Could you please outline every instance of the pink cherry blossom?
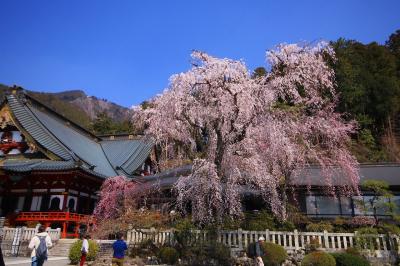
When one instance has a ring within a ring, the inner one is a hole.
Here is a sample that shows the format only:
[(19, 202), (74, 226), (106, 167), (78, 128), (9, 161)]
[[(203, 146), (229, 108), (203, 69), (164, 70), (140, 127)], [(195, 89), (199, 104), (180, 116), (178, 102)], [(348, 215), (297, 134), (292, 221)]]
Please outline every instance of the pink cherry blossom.
[(287, 192), (290, 178), (300, 173), (309, 165), (317, 165), (321, 167), (322, 176), (325, 180), (330, 194), (335, 191), (332, 180), (335, 173), (340, 172), (348, 185), (339, 191), (347, 194), (358, 193), (358, 163), (348, 150), (349, 136), (355, 131), (355, 122), (343, 120), (341, 113), (334, 112), (337, 101), (333, 71), (325, 61), (326, 57), (334, 58), (333, 50), (326, 44), (320, 43), (314, 46), (280, 45), (275, 50), (267, 51), (267, 61), (272, 69), (263, 78), (252, 78), (244, 62), (227, 59), (220, 59), (198, 51), (192, 52), (193, 66), (189, 71), (171, 76), (169, 88), (150, 102), (152, 107), (145, 110), (137, 108), (133, 118), (135, 123), (142, 124), (147, 134), (155, 138), (163, 151), (163, 159), (190, 158), (194, 163), (191, 175), (180, 178), (175, 187), (178, 194), (177, 202), (183, 211), (190, 205), (194, 221), (205, 223), (218, 221), (224, 216), (239, 217), (242, 213), (241, 200), (244, 192), (259, 193), (274, 213), (284, 219), (286, 215)]

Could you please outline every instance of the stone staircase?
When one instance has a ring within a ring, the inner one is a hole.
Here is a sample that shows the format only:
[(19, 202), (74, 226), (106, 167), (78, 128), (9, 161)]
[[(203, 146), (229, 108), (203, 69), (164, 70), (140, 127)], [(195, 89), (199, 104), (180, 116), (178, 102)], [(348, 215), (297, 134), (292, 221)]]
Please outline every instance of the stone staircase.
[(70, 247), (71, 247), (73, 243), (77, 241), (77, 239), (59, 239), (55, 245), (49, 251), (49, 255), (52, 256), (68, 257)]

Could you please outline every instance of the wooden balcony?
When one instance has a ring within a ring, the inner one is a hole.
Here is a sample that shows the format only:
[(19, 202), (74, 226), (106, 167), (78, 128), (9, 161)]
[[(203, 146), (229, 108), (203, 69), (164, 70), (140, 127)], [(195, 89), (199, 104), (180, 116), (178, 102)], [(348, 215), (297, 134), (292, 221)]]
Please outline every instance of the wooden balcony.
[[(49, 211), (47, 212), (22, 212), (18, 213), (14, 220), (16, 222), (37, 222), (42, 224), (46, 227), (50, 226), (50, 224), (55, 222), (57, 223), (61, 223), (63, 227), (62, 229), (61, 236), (62, 238), (73, 237), (75, 238), (78, 237), (78, 229), (80, 224), (85, 224), (87, 225), (94, 222), (90, 215), (79, 214), (75, 213), (56, 211)], [(74, 232), (67, 232), (67, 225), (72, 223), (76, 226)]]

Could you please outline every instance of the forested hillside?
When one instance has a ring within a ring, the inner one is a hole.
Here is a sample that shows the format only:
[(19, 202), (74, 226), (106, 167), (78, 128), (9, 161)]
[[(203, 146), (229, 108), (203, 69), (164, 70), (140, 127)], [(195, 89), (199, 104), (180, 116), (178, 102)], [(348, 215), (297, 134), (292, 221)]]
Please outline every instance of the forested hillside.
[(400, 29), (391, 35), (385, 45), (381, 45), (375, 42), (365, 44), (352, 40), (340, 39), (332, 43), (336, 53), (337, 60), (334, 64), (337, 84), (340, 95), (338, 110), (349, 114), (349, 118), (356, 119), (359, 125), (358, 135), (354, 137), (353, 150), (360, 161), (400, 161), (400, 79)]

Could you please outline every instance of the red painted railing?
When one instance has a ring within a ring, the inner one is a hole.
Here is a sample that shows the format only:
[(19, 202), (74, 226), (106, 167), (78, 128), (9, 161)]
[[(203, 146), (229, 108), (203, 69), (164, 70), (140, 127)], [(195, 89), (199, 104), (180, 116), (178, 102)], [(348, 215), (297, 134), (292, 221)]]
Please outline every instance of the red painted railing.
[(58, 212), (51, 211), (47, 212), (22, 212), (18, 213), (14, 221), (19, 222), (25, 222), (32, 221), (44, 223), (45, 227), (49, 226), (53, 222), (58, 222), (62, 223), (62, 229), (61, 236), (62, 238), (73, 237), (75, 238), (78, 237), (78, 230), (79, 226), (75, 226), (75, 232), (67, 232), (67, 224), (72, 222), (78, 224), (89, 224), (94, 223), (94, 219), (89, 215), (80, 214), (67, 212)]
[(52, 222), (56, 221), (63, 222), (74, 222), (78, 223), (83, 222), (88, 222), (91, 216), (87, 215), (67, 212), (20, 212), (16, 218), (15, 221), (45, 221)]

